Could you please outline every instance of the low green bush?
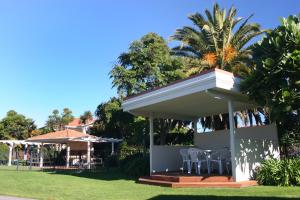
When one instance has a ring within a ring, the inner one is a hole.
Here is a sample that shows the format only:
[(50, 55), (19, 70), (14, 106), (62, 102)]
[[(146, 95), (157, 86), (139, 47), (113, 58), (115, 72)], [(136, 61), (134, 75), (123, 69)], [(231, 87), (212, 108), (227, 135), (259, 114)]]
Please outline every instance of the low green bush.
[(117, 155), (111, 155), (107, 157), (106, 157), (104, 161), (104, 166), (107, 168), (114, 168), (119, 166), (119, 159)]
[(144, 152), (144, 148), (141, 146), (131, 146), (129, 145), (125, 142), (123, 142), (120, 146), (119, 159), (122, 160), (129, 156)]
[(276, 185), (283, 186), (300, 185), (300, 158), (294, 158), (292, 159), (281, 159), (283, 160), (271, 159), (265, 160), (262, 164), (258, 169), (257, 173), (256, 178), (259, 184), (264, 185)]
[(137, 153), (136, 154), (130, 155), (120, 161), (120, 168), (122, 172), (130, 176), (139, 177), (139, 176), (143, 176), (149, 174), (149, 154)]
[(0, 144), (0, 161), (4, 161), (8, 160), (8, 152), (9, 150), (7, 145), (5, 144)]

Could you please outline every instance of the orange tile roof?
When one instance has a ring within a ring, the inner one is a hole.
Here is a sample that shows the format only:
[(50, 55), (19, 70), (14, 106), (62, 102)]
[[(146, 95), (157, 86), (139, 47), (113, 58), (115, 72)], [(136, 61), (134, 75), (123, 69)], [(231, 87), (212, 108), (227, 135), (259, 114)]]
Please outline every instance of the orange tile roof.
[(47, 134), (40, 135), (29, 138), (27, 140), (33, 141), (34, 140), (38, 140), (55, 139), (65, 139), (74, 138), (83, 137), (87, 135), (87, 134), (73, 130), (67, 129), (65, 130), (59, 131), (47, 133)]
[[(80, 118), (74, 118), (74, 120), (70, 122), (67, 126), (80, 126), (85, 125), (85, 124), (81, 122)], [(86, 124), (90, 124), (94, 122), (94, 119), (90, 119), (92, 120), (88, 120)]]

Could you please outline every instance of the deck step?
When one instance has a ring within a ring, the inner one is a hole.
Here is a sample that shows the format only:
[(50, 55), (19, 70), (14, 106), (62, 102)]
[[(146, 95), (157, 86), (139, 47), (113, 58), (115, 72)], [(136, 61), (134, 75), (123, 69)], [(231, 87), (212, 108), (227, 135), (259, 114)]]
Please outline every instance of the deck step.
[(144, 178), (155, 180), (165, 181), (176, 182), (214, 182), (233, 182), (233, 180), (231, 176), (179, 176), (163, 175), (155, 174), (148, 177), (146, 177)]
[(162, 186), (176, 188), (208, 188), (206, 187), (215, 188), (239, 188), (244, 187), (253, 186), (257, 185), (257, 182), (255, 181), (231, 182), (177, 182), (158, 180), (154, 180), (150, 178), (140, 178), (139, 181), (139, 183), (145, 184)]
[(161, 175), (157, 174), (159, 175), (152, 175), (144, 178), (155, 180), (163, 181), (176, 182), (180, 182), (180, 177), (178, 176), (173, 176)]
[(139, 178), (138, 181), (139, 183), (151, 185), (163, 186), (172, 187), (172, 184), (175, 182), (166, 181), (158, 180), (154, 180), (146, 178)]
[(172, 186), (174, 188), (239, 188), (252, 186), (256, 186), (258, 182), (254, 181), (247, 181), (245, 182), (193, 182), (177, 183), (173, 183)]

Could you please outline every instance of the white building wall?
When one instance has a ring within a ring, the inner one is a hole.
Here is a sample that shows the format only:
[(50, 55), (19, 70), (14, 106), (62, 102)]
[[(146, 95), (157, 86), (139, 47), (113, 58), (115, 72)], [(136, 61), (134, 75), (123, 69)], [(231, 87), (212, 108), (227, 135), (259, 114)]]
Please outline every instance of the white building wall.
[[(276, 125), (272, 125), (253, 127), (242, 128), (236, 129), (236, 153), (235, 157), (236, 163), (236, 174), (237, 176), (236, 181), (242, 181), (251, 179), (252, 176), (255, 169), (265, 158), (272, 157), (279, 158), (279, 148)], [(179, 151), (182, 148), (188, 148), (192, 146), (153, 146), (153, 170), (158, 171), (179, 171), (182, 166), (182, 160)], [(204, 149), (221, 149), (225, 147), (229, 147), (229, 130), (223, 130), (207, 133), (198, 133), (194, 135), (194, 142), (195, 146)]]
[(267, 158), (273, 157), (279, 159), (280, 155), (279, 146), (278, 140), (277, 129), (276, 125), (272, 124), (273, 125), (237, 129), (236, 140), (236, 161), (237, 165), (236, 172), (236, 181), (241, 181), (248, 180), (252, 177), (256, 167), (258, 167), (263, 160)]
[[(236, 181), (241, 181), (248, 180), (252, 177), (256, 167), (266, 158), (271, 157), (279, 158), (279, 146), (278, 141), (277, 130), (276, 125), (272, 124), (272, 125), (261, 126), (242, 128), (236, 129), (235, 141), (236, 141), (235, 149), (236, 153), (235, 157), (236, 165)], [(221, 130), (223, 131), (218, 131), (201, 134), (196, 134), (194, 138), (195, 145), (200, 148), (205, 149), (218, 149), (231, 146), (229, 144), (229, 130)]]
[(222, 130), (218, 131), (204, 133), (200, 133), (194, 134), (194, 145), (202, 149), (221, 149), (225, 147), (228, 147), (228, 149), (230, 145), (229, 134), (229, 130)]
[(161, 146), (155, 145), (153, 147), (153, 161), (152, 159), (153, 165), (153, 170), (157, 172), (167, 171), (179, 171), (182, 166), (182, 160), (180, 155), (179, 150), (183, 148), (188, 148), (191, 146), (169, 146), (165, 145)]

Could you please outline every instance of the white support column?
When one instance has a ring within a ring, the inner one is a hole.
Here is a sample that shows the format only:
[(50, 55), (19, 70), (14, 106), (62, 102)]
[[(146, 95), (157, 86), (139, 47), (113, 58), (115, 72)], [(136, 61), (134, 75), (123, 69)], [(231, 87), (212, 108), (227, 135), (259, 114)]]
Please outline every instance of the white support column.
[(198, 128), (197, 123), (198, 123), (198, 119), (197, 119), (193, 121), (193, 125), (194, 133), (197, 133)]
[(23, 159), (26, 161), (27, 160), (27, 156), (28, 144), (25, 144), (24, 149), (24, 155)]
[(12, 155), (13, 147), (13, 143), (10, 143), (9, 145), (9, 149), (8, 162), (8, 166), (11, 166), (12, 162)]
[(91, 143), (89, 140), (87, 143), (87, 161), (88, 169), (92, 168), (91, 167)]
[(194, 120), (192, 124), (194, 132), (193, 141), (193, 145), (195, 145), (195, 134), (197, 134), (198, 126), (197, 128), (198, 119)]
[(40, 161), (39, 166), (41, 169), (43, 166), (43, 144), (41, 144), (39, 152), (40, 158), (39, 163)]
[(66, 157), (66, 167), (69, 168), (70, 160), (70, 146), (71, 145), (67, 144), (67, 148)]
[(153, 125), (153, 114), (150, 114), (149, 121), (149, 125), (150, 131), (149, 136), (150, 134), (150, 176), (153, 172), (153, 147), (154, 143), (153, 138), (154, 140), (153, 135), (154, 131), (153, 128), (154, 130)]
[(114, 142), (111, 142), (111, 155), (115, 154), (114, 153)]
[(233, 106), (233, 102), (230, 100), (228, 100), (228, 108), (229, 116), (230, 134), (230, 149), (231, 153), (232, 173), (233, 180), (236, 181), (236, 167), (235, 150), (235, 130), (234, 119)]
[(82, 131), (85, 135), (86, 133), (86, 127), (84, 125), (82, 128)]
[(40, 144), (38, 144), (37, 146), (37, 148), (38, 146), (37, 151), (38, 156), (40, 152)]

